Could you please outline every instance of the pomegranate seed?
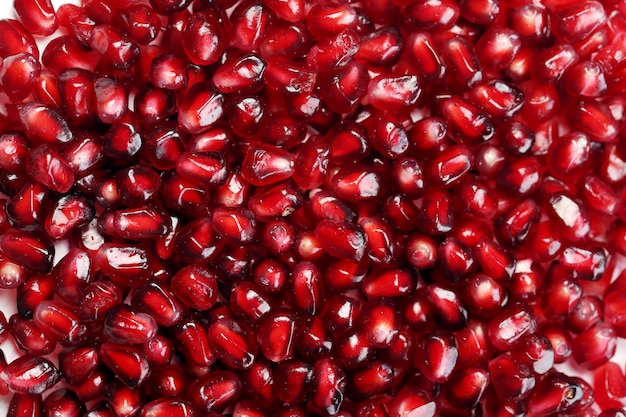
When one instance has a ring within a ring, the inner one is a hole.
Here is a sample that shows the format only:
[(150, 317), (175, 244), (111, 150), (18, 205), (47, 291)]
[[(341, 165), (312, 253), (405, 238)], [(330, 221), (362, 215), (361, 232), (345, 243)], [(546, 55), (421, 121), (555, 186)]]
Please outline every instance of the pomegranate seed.
[[(24, 25), (16, 20), (10, 19), (4, 19), (0, 21), (0, 33), (5, 41), (0, 49), (0, 58), (4, 59), (4, 58), (21, 53), (27, 53), (33, 56), (39, 56), (39, 51), (36, 43), (29, 29), (25, 28)], [(32, 22), (35, 24), (41, 24), (45, 22)]]
[(44, 402), (44, 407), (47, 413), (52, 415), (57, 414), (72, 417), (77, 417), (81, 416), (85, 413), (86, 409), (85, 405), (81, 401), (76, 394), (68, 389), (58, 389), (47, 396)]
[(221, 412), (230, 405), (234, 403), (240, 395), (242, 391), (242, 385), (237, 375), (229, 371), (214, 371), (205, 375), (192, 384), (189, 388), (188, 398), (196, 409), (206, 413)]
[(407, 386), (398, 392), (393, 399), (389, 407), (389, 417), (398, 417), (408, 415), (413, 415), (427, 417), (432, 417), (437, 415), (437, 407), (436, 403), (429, 393), (416, 387)]
[(131, 39), (141, 45), (147, 45), (156, 38), (161, 28), (161, 21), (155, 10), (152, 9), (146, 5), (140, 4), (133, 4), (120, 11), (120, 21), (125, 31)]
[(135, 389), (143, 384), (146, 380), (149, 374), (149, 364), (145, 356), (139, 348), (130, 346), (118, 345), (108, 342), (101, 345), (99, 351), (99, 356), (102, 362), (109, 369), (123, 382), (130, 388)]
[(346, 375), (343, 369), (332, 359), (323, 359), (316, 362), (312, 372), (311, 385), (309, 393), (311, 402), (309, 403), (313, 410), (331, 415), (336, 415), (339, 411), (344, 397), (344, 393), (346, 385)]
[(578, 4), (573, 4), (562, 8), (555, 13), (553, 19), (555, 23), (553, 29), (557, 37), (565, 43), (572, 43), (586, 39), (595, 30), (606, 21), (606, 15), (603, 5), (597, 1), (585, 1)]
[(594, 373), (594, 377), (593, 381), (595, 389), (595, 398), (597, 403), (605, 410), (614, 407), (622, 408), (622, 400), (626, 395), (626, 386), (622, 369), (615, 362), (609, 362), (598, 368)]
[(44, 407), (41, 395), (34, 395), (14, 393), (9, 403), (7, 413), (7, 417), (28, 416), (39, 416), (44, 415)]
[(98, 322), (103, 320), (107, 312), (114, 307), (122, 302), (122, 291), (114, 282), (103, 280), (105, 281), (97, 281), (90, 284), (85, 288), (82, 295), (83, 297), (80, 303), (79, 318), (85, 322)]
[[(470, 88), (481, 82), (483, 78), (483, 74), (479, 59), (473, 46), (464, 38), (459, 36), (455, 36), (444, 43), (442, 53), (447, 64), (446, 68), (455, 78), (460, 87), (465, 89)], [(456, 98), (453, 102), (453, 107), (457, 107)], [(452, 119), (448, 114), (446, 117)], [(444, 113), (447, 111), (444, 108)]]
[(526, 398), (532, 393), (536, 383), (536, 380), (532, 372), (531, 368), (524, 364), (515, 360), (511, 353), (503, 353), (489, 361), (488, 365), (493, 385), (497, 396), (502, 399), (508, 401), (517, 401)]
[(63, 305), (57, 302), (51, 301), (43, 301), (34, 309), (33, 317), (35, 324), (42, 330), (57, 340), (63, 345), (75, 345), (83, 340), (87, 329), (73, 312)]
[(156, 334), (157, 328), (157, 324), (153, 317), (143, 312), (138, 312), (131, 307), (125, 304), (119, 304), (107, 312), (104, 322), (103, 334), (106, 336), (108, 341), (120, 344), (139, 344), (147, 342)]
[(609, 325), (598, 324), (576, 336), (573, 342), (573, 354), (574, 358), (579, 365), (588, 369), (595, 369), (609, 361), (615, 353), (617, 340), (615, 332)]
[(120, 381), (115, 381), (105, 386), (103, 395), (108, 408), (116, 415), (136, 415), (141, 408), (143, 398), (140, 391), (125, 385)]
[(75, 385), (85, 381), (90, 376), (94, 373), (100, 364), (98, 352), (98, 349), (94, 347), (78, 347), (59, 352), (59, 368), (63, 375), (63, 376), (70, 384)]
[(7, 384), (9, 388), (13, 393), (36, 395), (42, 393), (49, 388), (57, 384), (61, 378), (61, 374), (53, 364), (48, 360), (44, 358), (25, 355), (9, 363), (0, 373), (0, 378)]

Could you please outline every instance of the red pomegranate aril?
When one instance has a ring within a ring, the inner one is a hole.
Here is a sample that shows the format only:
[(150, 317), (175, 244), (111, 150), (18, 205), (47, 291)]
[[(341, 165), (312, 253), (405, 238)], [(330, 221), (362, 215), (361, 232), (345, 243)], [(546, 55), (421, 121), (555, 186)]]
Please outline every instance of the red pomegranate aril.
[(438, 285), (433, 284), (426, 286), (426, 292), (430, 301), (433, 305), (435, 314), (435, 322), (445, 330), (455, 331), (463, 328), (468, 323), (468, 312), (463, 301), (461, 300), (460, 295), (448, 289)]
[(134, 240), (141, 239), (148, 239), (158, 237), (165, 235), (168, 231), (165, 220), (160, 212), (155, 208), (147, 206), (125, 210), (120, 210), (115, 212), (113, 218), (113, 225), (116, 235), (126, 239)]
[(142, 350), (151, 366), (155, 367), (168, 365), (172, 359), (173, 355), (174, 345), (173, 341), (159, 334), (158, 334), (142, 345)]
[(480, 317), (488, 318), (492, 317), (500, 312), (506, 303), (507, 297), (505, 288), (497, 281), (485, 274), (479, 273), (470, 278), (465, 285), (463, 291), (463, 298), (468, 305), (470, 312)]
[[(55, 293), (55, 276), (47, 274), (35, 274), (31, 276), (24, 275), (18, 284), (20, 284), (16, 296), (16, 305), (18, 314), (24, 318), (32, 318), (35, 309), (42, 301), (52, 300)], [(5, 285), (10, 282), (7, 276), (7, 271), (3, 271), (4, 289), (12, 287), (11, 285)]]
[(486, 393), (487, 388), (490, 383), (490, 377), (487, 369), (480, 367), (472, 367), (461, 371), (453, 375), (443, 389), (442, 394), (445, 398), (454, 408), (464, 410), (470, 410), (477, 406)]
[(108, 311), (105, 317), (104, 322), (103, 333), (109, 342), (120, 344), (126, 344), (131, 345), (144, 343), (150, 340), (156, 333), (158, 328), (157, 323), (152, 316), (142, 312), (139, 312), (127, 304), (120, 304)]
[(175, 239), (174, 245), (177, 256), (184, 261), (190, 263), (205, 263), (216, 257), (220, 252), (223, 246), (220, 236), (215, 231), (213, 227), (212, 220), (208, 217), (204, 217), (187, 224), (184, 228), (181, 229)]
[(528, 400), (528, 406), (529, 412), (538, 415), (546, 415), (558, 413), (564, 413), (575, 410), (583, 398), (583, 391), (581, 386), (574, 381), (576, 380), (560, 373), (556, 372), (549, 375), (539, 383), (535, 391)]
[(548, 320), (552, 321), (563, 320), (572, 311), (582, 295), (583, 289), (575, 278), (570, 278), (566, 276), (554, 279), (546, 286), (542, 295), (542, 310)]
[(499, 80), (496, 80), (483, 84), (476, 85), (469, 93), (470, 101), (485, 111), (496, 120), (508, 119), (517, 115), (520, 111), (524, 103), (524, 97), (523, 92), (516, 86)]
[(275, 20), (275, 16), (272, 10), (263, 3), (256, 1), (240, 3), (231, 16), (231, 32), (233, 35), (233, 43), (235, 47), (247, 52), (252, 52), (258, 49), (259, 45), (263, 42), (265, 35)]
[(564, 82), (564, 88), (567, 93), (573, 95), (577, 95), (587, 97), (601, 97), (607, 93), (607, 83), (602, 66), (598, 63), (593, 61), (585, 61), (578, 64), (571, 69), (566, 76)]
[(183, 306), (166, 285), (152, 282), (143, 284), (135, 289), (133, 293), (131, 305), (140, 311), (153, 318), (158, 325), (168, 327), (177, 323), (181, 318), (183, 314)]
[(30, 102), (18, 107), (20, 121), (28, 138), (35, 143), (65, 143), (70, 142), (73, 138), (72, 132), (69, 128), (66, 120), (56, 109), (40, 103), (34, 102)]
[(416, 365), (425, 377), (430, 381), (438, 383), (442, 383), (447, 381), (455, 368), (458, 356), (458, 350), (455, 339), (451, 333), (443, 330), (439, 330), (425, 334), (421, 337), (419, 343), (419, 348), (421, 352), (415, 359)]
[(103, 390), (103, 396), (106, 404), (115, 416), (132, 416), (137, 414), (140, 410), (144, 399), (141, 391), (130, 387), (118, 380), (116, 380), (106, 385)]
[(4, 59), (4, 58), (21, 53), (27, 53), (37, 57), (40, 54), (36, 43), (30, 32), (23, 24), (16, 20), (10, 19), (2, 19), (0, 22), (0, 34), (4, 40), (3, 44), (0, 47), (0, 58)]
[(36, 417), (44, 415), (44, 409), (42, 397), (41, 395), (35, 395), (14, 393), (11, 398), (10, 402), (8, 402), (7, 417)]
[(398, 338), (400, 322), (400, 318), (393, 305), (389, 303), (381, 303), (376, 305), (366, 306), (362, 314), (363, 320), (363, 328), (366, 337), (370, 345), (375, 348), (388, 348)]
[[(416, 32), (410, 34), (406, 39), (406, 43), (404, 56), (399, 65), (409, 65), (417, 69), (426, 82), (431, 81), (437, 81), (443, 79), (446, 75), (448, 70), (440, 52), (440, 48), (429, 32)], [(415, 2), (417, 8), (423, 2)]]
[(499, 27), (492, 27), (487, 30), (477, 41), (475, 46), (477, 55), (483, 68), (501, 70), (506, 68), (514, 59), (522, 45), (522, 41), (519, 34), (512, 29)]
[(142, 281), (146, 278), (145, 274), (151, 270), (151, 264), (149, 256), (146, 250), (131, 245), (127, 245), (118, 243), (105, 243), (99, 249), (95, 260), (102, 273), (114, 280), (122, 283)]
[(191, 385), (188, 392), (188, 398), (197, 410), (206, 413), (220, 413), (230, 405), (232, 405), (242, 393), (242, 386), (238, 376), (232, 372), (228, 371), (213, 371), (203, 376)]
[(556, 11), (552, 19), (554, 23), (552, 27), (556, 37), (564, 43), (574, 43), (586, 39), (593, 31), (606, 22), (606, 15), (603, 5), (598, 1), (591, 0), (569, 5)]
[(457, 239), (452, 237), (448, 237), (439, 245), (438, 256), (442, 271), (447, 280), (456, 283), (462, 281), (476, 269), (476, 261), (472, 249), (467, 245)]
[(626, 385), (623, 372), (620, 366), (614, 362), (609, 362), (595, 370), (593, 379), (595, 399), (599, 406), (605, 410), (611, 408), (618, 408), (622, 409), (623, 405), (623, 400), (626, 395)]
[(531, 395), (536, 384), (536, 380), (530, 367), (520, 362), (516, 361), (512, 354), (507, 352), (500, 355), (489, 361), (489, 369), (493, 386), (498, 397), (503, 400), (508, 401), (518, 401)]
[(521, 245), (528, 236), (531, 228), (538, 220), (540, 209), (534, 200), (526, 199), (521, 202), (515, 207), (512, 208), (497, 219), (494, 225), (494, 232), (497, 237), (499, 242), (507, 246), (516, 247)]
[(237, 322), (231, 319), (225, 318), (217, 321), (208, 328), (208, 339), (212, 350), (216, 357), (229, 367), (233, 369), (247, 369), (253, 364), (256, 358), (256, 344), (253, 345), (247, 338), (249, 337), (246, 330)]
[(452, 230), (454, 218), (452, 201), (448, 191), (435, 188), (426, 189), (420, 210), (419, 217), (420, 222), (418, 226), (429, 234), (438, 235), (442, 235)]
[(390, 404), (388, 413), (389, 417), (399, 417), (413, 415), (423, 417), (434, 417), (437, 413), (437, 404), (430, 394), (423, 390), (412, 386), (406, 386), (396, 394)]
[(147, 45), (156, 38), (160, 31), (161, 27), (161, 20), (155, 11), (146, 5), (140, 4), (133, 4), (120, 11), (120, 22), (126, 34), (134, 41), (141, 45)]
[(448, 72), (452, 75), (462, 90), (470, 88), (482, 81), (483, 77), (483, 73), (480, 62), (473, 45), (466, 39), (459, 36), (455, 36), (445, 42), (442, 46), (442, 53), (446, 63)]
[(472, 320), (468, 322), (466, 327), (455, 333), (459, 356), (457, 360), (457, 369), (464, 369), (471, 366), (478, 365), (492, 355), (493, 351), (493, 347), (489, 341), (487, 333), (487, 324), (479, 321)]
[(108, 132), (104, 138), (103, 147), (103, 153), (112, 158), (116, 159), (127, 160), (139, 152), (142, 145), (142, 138), (137, 125), (134, 121), (134, 114), (128, 113), (125, 117), (112, 124)]
[(0, 82), (2, 85), (2, 91), (6, 93), (12, 100), (18, 101), (24, 99), (33, 91), (36, 81), (39, 77), (41, 69), (41, 65), (37, 60), (37, 58), (27, 53), (20, 53), (5, 58), (0, 65)]
[(422, 90), (417, 75), (405, 75), (398, 77), (392, 77), (384, 75), (373, 78), (369, 83), (368, 88), (368, 97), (372, 106), (382, 111), (396, 111), (400, 112), (408, 110), (416, 104), (421, 96)]
[(140, 49), (138, 45), (126, 37), (123, 33), (113, 26), (105, 24), (100, 24), (93, 28), (89, 41), (89, 45), (111, 62), (116, 69), (127, 69), (133, 66), (138, 60)]
[(67, 346), (76, 345), (84, 340), (87, 329), (80, 321), (76, 315), (69, 308), (58, 302), (52, 301), (43, 301), (34, 309), (33, 319), (36, 325), (43, 331), (59, 341), (62, 345)]
[(261, 319), (273, 311), (274, 302), (263, 294), (262, 290), (253, 283), (249, 282), (242, 282), (234, 288), (230, 296), (230, 308), (233, 314), (249, 323), (254, 323)]
[(554, 354), (554, 363), (556, 364), (563, 363), (569, 359), (572, 354), (573, 345), (572, 343), (572, 339), (568, 331), (563, 326), (556, 324), (550, 324), (540, 327), (538, 334), (542, 334), (548, 338), (553, 348)]
[(554, 364), (554, 351), (549, 339), (541, 334), (534, 334), (526, 337), (517, 346), (513, 351), (513, 355), (517, 357), (522, 362), (530, 366), (535, 373), (539, 375), (545, 374), (551, 370)]
[(588, 215), (582, 203), (570, 195), (561, 192), (553, 194), (549, 199), (546, 208), (547, 213), (555, 222), (557, 226), (557, 231), (562, 234), (565, 238), (576, 242), (585, 239), (590, 230), (590, 225)]
[[(525, 122), (531, 125), (546, 121), (556, 114), (560, 106), (560, 100), (556, 89), (553, 84), (542, 84), (532, 80), (521, 84), (521, 87), (525, 97), (525, 104), (521, 111), (521, 115)], [(535, 148), (542, 144), (538, 140), (539, 138), (536, 132), (536, 139)]]
[(54, 246), (47, 236), (39, 232), (27, 232), (16, 230), (9, 230), (0, 237), (0, 249), (5, 256), (11, 261), (32, 271), (45, 273), (50, 271), (55, 251)]
[(53, 363), (44, 358), (26, 355), (18, 358), (7, 365), (0, 373), (0, 378), (7, 383), (10, 390), (15, 393), (35, 395), (43, 393), (44, 391), (57, 384), (61, 380), (61, 375)]
[(307, 16), (306, 21), (307, 27), (310, 33), (316, 38), (328, 38), (348, 28), (354, 28), (357, 23), (357, 15), (356, 10), (347, 4), (343, 5), (321, 4), (317, 4), (311, 8)]
[(15, 313), (9, 319), (9, 326), (16, 345), (22, 352), (40, 356), (52, 353), (56, 347), (56, 342), (52, 337), (45, 333), (37, 327), (33, 320), (23, 319)]
[(368, 238), (361, 226), (355, 225), (347, 222), (342, 223), (329, 220), (322, 220), (317, 225), (315, 231), (315, 235), (320, 242), (324, 250), (334, 257), (342, 259), (349, 259), (359, 262), (365, 254), (367, 246)]
[(585, 369), (595, 369), (609, 361), (615, 353), (617, 345), (617, 337), (616, 333), (610, 326), (603, 324), (599, 324), (586, 330), (575, 337), (572, 342), (573, 350), (573, 356), (576, 362)]
[(11, 199), (7, 201), (4, 207), (8, 223), (13, 227), (22, 230), (33, 230), (38, 228), (43, 224), (44, 218), (44, 214), (43, 210), (46, 203), (49, 192), (48, 188), (38, 182), (34, 181), (25, 184)]
[(307, 55), (307, 61), (312, 67), (324, 72), (328, 72), (337, 70), (345, 66), (359, 50), (359, 43), (360, 39), (356, 32), (350, 28), (339, 33), (335, 36), (323, 42), (319, 42), (312, 47)]
[(358, 53), (355, 56), (358, 61), (362, 62), (369, 67), (389, 67), (395, 64), (400, 58), (404, 45), (404, 41), (398, 28), (394, 26), (384, 26), (361, 37)]
[(87, 380), (96, 370), (100, 364), (98, 352), (98, 348), (91, 346), (83, 346), (65, 350), (59, 353), (59, 369), (68, 383), (75, 385), (79, 384)]
[(454, 186), (463, 179), (468, 172), (472, 169), (474, 161), (473, 155), (468, 147), (464, 145), (454, 145), (439, 153), (437, 156), (428, 161), (426, 167), (427, 181), (431, 187), (444, 187), (448, 188)]
[(309, 406), (316, 412), (334, 415), (338, 414), (343, 401), (346, 384), (347, 383), (345, 371), (332, 359), (322, 359), (315, 363), (313, 370), (309, 395)]
[(173, 90), (178, 90), (186, 87), (187, 83), (187, 63), (180, 58), (172, 54), (163, 54), (153, 59), (152, 61), (150, 73), (150, 82), (155, 86), (162, 89)]
[(48, 415), (61, 415), (69, 417), (80, 417), (87, 411), (85, 406), (74, 392), (67, 389), (58, 389), (48, 395), (44, 401), (44, 408)]
[(433, 238), (426, 234), (412, 234), (405, 241), (404, 246), (405, 248), (407, 261), (415, 268), (419, 270), (423, 269), (427, 269), (435, 265), (438, 259), (438, 244)]
[(519, 342), (521, 338), (536, 331), (537, 325), (534, 312), (525, 304), (519, 302), (511, 305), (499, 314), (491, 319), (489, 327), (489, 337), (494, 346), (503, 351), (508, 350)]
[(412, 28), (425, 30), (436, 29), (448, 29), (456, 22), (460, 15), (460, 11), (456, 2), (448, 0), (441, 1), (437, 0), (429, 0), (422, 2), (409, 2), (406, 12), (405, 20)]
[(130, 388), (135, 389), (142, 385), (147, 379), (150, 370), (148, 361), (140, 348), (129, 346), (115, 344), (107, 342), (100, 346), (99, 355), (103, 364), (107, 366), (119, 379)]
[(467, 102), (460, 97), (451, 97), (442, 104), (442, 112), (448, 123), (449, 130), (455, 140), (461, 143), (469, 145), (476, 145), (489, 140), (493, 138), (495, 131), (493, 124), (489, 117), (478, 109)]
[(297, 322), (295, 314), (285, 310), (276, 310), (263, 317), (259, 323), (258, 332), (256, 337), (260, 351), (267, 359), (273, 362), (279, 363), (285, 360), (292, 358), (294, 351), (297, 326)]
[(606, 104), (587, 99), (581, 100), (578, 104), (574, 106), (569, 116), (573, 127), (587, 134), (599, 142), (614, 142), (619, 132), (619, 125), (617, 120), (613, 116), (610, 110)]
[(84, 322), (99, 322), (104, 319), (107, 312), (112, 308), (121, 303), (122, 299), (122, 292), (116, 284), (110, 281), (103, 280), (94, 282), (88, 285), (83, 292), (79, 310), (79, 318)]

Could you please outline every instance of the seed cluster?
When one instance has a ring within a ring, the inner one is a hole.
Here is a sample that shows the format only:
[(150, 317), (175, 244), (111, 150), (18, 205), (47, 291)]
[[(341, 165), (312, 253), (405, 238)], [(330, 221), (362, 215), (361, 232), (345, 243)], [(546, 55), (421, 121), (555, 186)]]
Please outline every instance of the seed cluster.
[[(0, 288), (16, 290), (16, 313), (7, 320), (0, 312), (0, 342), (14, 343), (23, 355), (8, 364), (0, 354), (0, 394), (12, 395), (8, 416), (169, 417), (231, 416), (453, 417), (504, 416), (626, 417), (626, 382), (623, 365), (612, 361), (619, 338), (626, 337), (626, 157), (626, 0), (86, 0), (54, 9), (49, 0), (14, 0), (18, 20), (0, 20)], [(563, 363), (592, 375), (586, 380), (554, 369)], [(70, 249), (57, 263), (53, 259), (61, 243)], [(52, 38), (40, 54), (35, 37)]]

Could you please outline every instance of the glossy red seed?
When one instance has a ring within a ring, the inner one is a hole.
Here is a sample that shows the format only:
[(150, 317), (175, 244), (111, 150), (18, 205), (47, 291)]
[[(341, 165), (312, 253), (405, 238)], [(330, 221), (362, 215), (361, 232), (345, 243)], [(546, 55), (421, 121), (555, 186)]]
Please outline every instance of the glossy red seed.
[(616, 348), (617, 338), (615, 331), (609, 326), (602, 324), (598, 324), (575, 337), (573, 341), (573, 354), (574, 358), (579, 365), (587, 369), (595, 369), (607, 362), (612, 358), (615, 353)]
[(156, 334), (157, 328), (157, 323), (152, 316), (142, 312), (137, 311), (127, 304), (120, 304), (107, 312), (104, 322), (103, 333), (109, 342), (121, 344), (127, 344), (131, 345), (144, 343), (150, 340)]
[(159, 34), (161, 27), (161, 20), (154, 10), (146, 5), (140, 4), (134, 4), (121, 10), (120, 15), (120, 19), (121, 23), (129, 37), (140, 45), (146, 45), (155, 39)]
[(256, 358), (256, 345), (247, 340), (248, 335), (246, 331), (239, 323), (231, 319), (224, 318), (209, 326), (208, 333), (208, 337), (210, 345), (215, 355), (226, 365), (234, 369), (247, 369), (253, 364)]
[(338, 413), (343, 401), (346, 384), (346, 375), (344, 370), (332, 359), (323, 359), (315, 363), (313, 370), (309, 396), (310, 406), (314, 411), (334, 415)]
[(200, 378), (189, 387), (188, 398), (197, 410), (206, 413), (219, 413), (235, 402), (242, 392), (242, 385), (237, 375), (229, 371), (214, 371), (208, 373)]
[(62, 373), (64, 378), (71, 384), (75, 385), (85, 381), (98, 367), (100, 363), (99, 359), (98, 350), (96, 347), (86, 346), (64, 350), (59, 353), (59, 369)]
[(606, 21), (606, 16), (603, 4), (597, 1), (585, 1), (578, 4), (572, 4), (562, 8), (555, 12), (553, 18), (556, 23), (553, 28), (556, 36), (565, 43), (572, 43), (586, 39), (591, 33)]
[(24, 416), (25, 417), (35, 417), (44, 415), (44, 410), (43, 401), (41, 395), (34, 395), (15, 393), (14, 392), (8, 405), (7, 416), (12, 417)]
[(4, 59), (9, 56), (18, 54), (24, 52), (35, 56), (39, 56), (39, 51), (36, 43), (33, 37), (20, 21), (10, 19), (4, 19), (0, 21), (0, 33), (5, 41), (0, 48), (0, 57)]
[(85, 322), (101, 322), (104, 318), (107, 312), (114, 307), (122, 302), (123, 295), (121, 289), (114, 283), (110, 281), (104, 280), (94, 282), (88, 285), (83, 292), (79, 308), (79, 318)]
[(442, 47), (442, 53), (447, 65), (446, 68), (451, 74), (461, 89), (465, 89), (470, 88), (482, 81), (483, 77), (483, 73), (480, 62), (473, 45), (466, 39), (459, 36), (455, 36), (445, 42)]
[(87, 329), (80, 321), (76, 315), (68, 308), (62, 304), (54, 301), (42, 301), (35, 309), (33, 315), (33, 319), (36, 325), (43, 331), (50, 335), (62, 344), (66, 346), (78, 344), (84, 340)]
[(129, 387), (135, 389), (143, 384), (147, 379), (150, 370), (148, 361), (140, 348), (129, 346), (113, 344), (108, 342), (101, 345), (99, 349), (99, 355), (103, 364), (115, 374), (125, 384)]
[(528, 403), (529, 411), (541, 415), (547, 415), (553, 413), (563, 413), (574, 410), (578, 406), (582, 399), (583, 395), (582, 387), (571, 378), (561, 373), (554, 373), (547, 376), (538, 386), (534, 394), (529, 398)]
[(533, 391), (536, 384), (536, 380), (530, 367), (518, 361), (509, 353), (504, 353), (490, 360), (488, 364), (493, 386), (497, 396), (506, 401), (518, 401), (528, 397)]
[(478, 144), (492, 139), (495, 133), (494, 127), (489, 117), (478, 109), (459, 97), (452, 97), (444, 102), (442, 106), (442, 113), (447, 120), (449, 129), (455, 139), (461, 143), (471, 145)]
[(398, 417), (410, 415), (416, 415), (422, 417), (432, 417), (437, 415), (437, 406), (435, 401), (429, 393), (416, 387), (406, 386), (397, 393), (389, 405), (389, 417)]
[(535, 332), (537, 328), (537, 323), (534, 313), (527, 305), (518, 302), (510, 306), (498, 315), (491, 319), (489, 327), (489, 337), (494, 346), (502, 351), (507, 350), (519, 343), (520, 339), (527, 335)]
[(623, 399), (626, 395), (626, 384), (624, 378), (623, 371), (617, 363), (613, 362), (609, 362), (598, 368), (594, 373), (593, 381), (595, 389), (594, 391), (596, 402), (605, 410), (612, 407), (617, 407), (621, 408)]
[(103, 391), (103, 395), (105, 402), (114, 415), (134, 415), (138, 413), (141, 408), (143, 397), (141, 391), (131, 388), (118, 380), (115, 381), (105, 386)]
[(293, 313), (283, 310), (277, 310), (270, 313), (263, 318), (259, 324), (257, 336), (256, 336), (260, 351), (268, 360), (278, 363), (291, 358), (294, 352), (297, 326), (296, 317)]
[(29, 355), (25, 355), (18, 358), (7, 365), (0, 373), (0, 378), (7, 383), (10, 390), (14, 393), (36, 395), (41, 393), (60, 382), (61, 375), (53, 363), (46, 359), (41, 357), (34, 357)]

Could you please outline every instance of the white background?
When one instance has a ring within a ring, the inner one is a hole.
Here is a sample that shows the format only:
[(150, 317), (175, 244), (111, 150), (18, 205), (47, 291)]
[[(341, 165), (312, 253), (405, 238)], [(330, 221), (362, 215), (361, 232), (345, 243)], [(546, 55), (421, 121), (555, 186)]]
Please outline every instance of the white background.
[[(0, 291), (0, 308), (8, 318), (15, 310), (15, 291)], [(16, 18), (12, 6), (12, 0), (6, 1), (0, 0), (0, 18)], [(618, 353), (613, 360), (621, 365), (623, 370), (626, 357), (626, 340), (620, 340)], [(11, 341), (7, 340), (0, 347), (5, 353), (9, 361), (15, 357), (16, 353)], [(0, 397), (0, 416), (6, 416), (10, 396), (5, 398)], [(79, 4), (79, 0), (51, 0), (55, 8), (64, 3), (70, 3)], [(575, 371), (569, 367), (563, 367), (560, 369), (574, 375)], [(38, 39), (41, 43), (40, 52), (43, 51), (43, 39)]]

